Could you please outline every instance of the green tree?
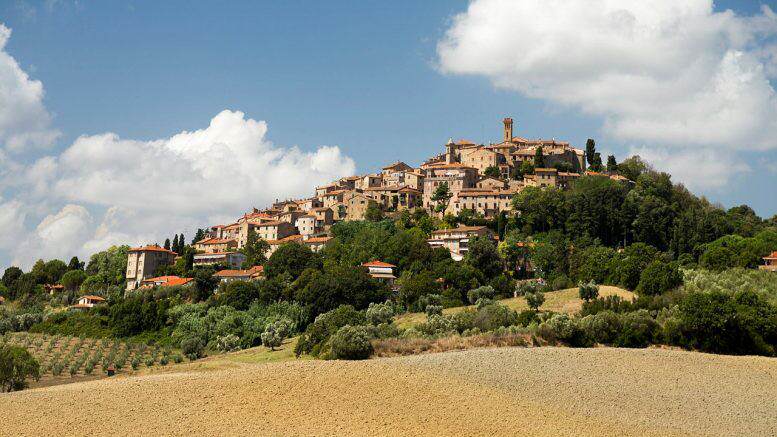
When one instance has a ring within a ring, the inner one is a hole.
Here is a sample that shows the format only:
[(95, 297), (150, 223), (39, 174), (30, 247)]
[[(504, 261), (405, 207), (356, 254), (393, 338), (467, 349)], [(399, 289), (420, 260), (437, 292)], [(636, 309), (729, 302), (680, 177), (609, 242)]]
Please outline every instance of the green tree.
[(346, 325), (338, 330), (332, 337), (331, 341), (332, 349), (332, 357), (336, 359), (359, 360), (368, 358), (373, 352), (373, 347), (370, 341), (370, 337), (365, 327), (361, 326), (352, 326)]
[(541, 307), (545, 300), (544, 294), (538, 291), (532, 292), (527, 292), (524, 296), (528, 306), (534, 311), (536, 311)]
[(365, 212), (365, 220), (372, 222), (377, 222), (382, 221), (384, 217), (383, 212), (380, 206), (377, 202), (371, 200), (368, 202), (368, 206)]
[(11, 288), (18, 279), (23, 275), (23, 271), (19, 268), (15, 266), (12, 266), (5, 269), (4, 273), (1, 280), (6, 287)]
[(543, 154), (543, 150), (541, 146), (538, 146), (535, 151), (533, 166), (535, 169), (538, 168), (544, 168), (545, 164), (544, 156)]
[(84, 268), (85, 263), (81, 262), (77, 256), (73, 256), (69, 262), (68, 266), (68, 270), (83, 270)]
[(607, 162), (607, 171), (611, 173), (616, 173), (618, 170), (618, 165), (616, 159), (614, 155), (608, 155)]
[(21, 347), (6, 345), (0, 345), (0, 391), (7, 392), (18, 390), (28, 387), (28, 379), (32, 378), (37, 381), (40, 377), (40, 365), (36, 359), (25, 349)]
[(593, 166), (596, 152), (596, 145), (594, 139), (589, 138), (586, 142), (585, 156), (589, 166)]
[(669, 263), (659, 260), (655, 260), (647, 266), (640, 276), (640, 281), (636, 291), (641, 295), (659, 295), (679, 287), (683, 282), (683, 278), (677, 264), (673, 262)]
[(243, 264), (243, 268), (248, 268), (259, 265), (263, 265), (267, 261), (266, 254), (269, 249), (269, 244), (264, 240), (258, 237), (255, 231), (249, 231), (247, 237), (246, 244), (240, 251), (247, 257)]
[(637, 181), (640, 175), (651, 169), (649, 165), (642, 160), (637, 154), (624, 160), (618, 166), (619, 174), (627, 178), (632, 181)]
[(566, 203), (569, 214), (566, 223), (566, 228), (570, 235), (577, 238), (586, 237), (593, 239), (598, 239), (605, 245), (612, 246), (622, 240), (624, 233), (624, 227), (620, 211), (627, 193), (627, 189), (624, 185), (610, 179), (596, 176), (585, 176), (578, 179), (566, 194)]
[(546, 232), (555, 229), (563, 229), (568, 215), (566, 198), (564, 192), (559, 189), (551, 187), (544, 189), (537, 187), (527, 187), (513, 197), (513, 206), (516, 211), (520, 212), (520, 218), (523, 225), (523, 231), (527, 234), (533, 234), (541, 232)]
[(243, 281), (231, 281), (219, 292), (217, 300), (219, 305), (227, 305), (239, 310), (245, 310), (249, 308), (254, 301), (258, 299), (259, 295), (258, 288), (254, 283)]
[(496, 178), (501, 178), (501, 173), (498, 167), (496, 166), (488, 166), (484, 171), (484, 176)]
[(584, 282), (581, 281), (578, 285), (579, 291), (579, 297), (586, 302), (588, 302), (597, 298), (599, 294), (599, 286), (594, 281)]
[(194, 237), (192, 241), (192, 244), (194, 244), (199, 241), (200, 241), (205, 238), (206, 233), (204, 229), (198, 228)]
[(309, 268), (320, 269), (322, 265), (321, 257), (317, 254), (313, 252), (306, 246), (295, 243), (287, 243), (280, 246), (270, 257), (265, 264), (264, 271), (267, 278), (273, 278), (281, 276), (285, 276), (290, 280), (296, 279), (304, 270)]
[(495, 277), (502, 273), (503, 269), (503, 261), (492, 239), (485, 237), (477, 237), (469, 240), (467, 253), (464, 259), (465, 262), (482, 273), (488, 279)]
[(650, 263), (655, 260), (658, 254), (658, 250), (651, 246), (644, 243), (635, 243), (626, 247), (620, 256), (617, 266), (616, 279), (620, 285), (629, 290), (635, 290), (640, 282), (640, 276)]
[(174, 252), (179, 253), (178, 251), (179, 249), (178, 236), (176, 233), (172, 242), (171, 249)]
[(441, 182), (436, 188), (430, 199), (436, 204), (435, 210), (438, 212), (444, 212), (447, 208), (450, 200), (452, 196), (447, 182)]
[(169, 238), (166, 238), (164, 242), (163, 248), (169, 250), (170, 250), (171, 246), (171, 242)]
[(86, 279), (86, 273), (81, 270), (70, 270), (63, 275), (60, 281), (61, 285), (63, 285), (66, 290), (71, 291), (75, 291), (79, 289), (81, 285)]

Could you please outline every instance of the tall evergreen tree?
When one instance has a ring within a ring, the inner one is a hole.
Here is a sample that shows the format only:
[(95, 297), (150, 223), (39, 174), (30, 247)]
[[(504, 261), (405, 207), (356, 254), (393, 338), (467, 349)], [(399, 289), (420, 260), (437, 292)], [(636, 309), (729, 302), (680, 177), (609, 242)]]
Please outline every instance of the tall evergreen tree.
[(68, 265), (68, 270), (83, 270), (84, 266), (84, 262), (81, 262), (77, 256), (73, 256), (70, 261)]
[(589, 138), (586, 143), (586, 148), (585, 152), (587, 161), (589, 165), (590, 166), (594, 164), (594, 162), (596, 151), (596, 147), (594, 139)]
[(617, 162), (615, 156), (613, 155), (609, 155), (607, 159), (607, 171), (612, 173), (617, 172), (618, 168)]
[(198, 229), (195, 235), (195, 236), (192, 241), (192, 244), (194, 244), (199, 241), (200, 241), (205, 238), (205, 232), (203, 229), (199, 228)]
[(178, 235), (175, 235), (173, 240), (171, 250), (177, 253), (179, 253), (178, 248)]
[(544, 159), (543, 150), (541, 146), (536, 148), (534, 159), (534, 168), (544, 168)]
[(166, 249), (170, 250), (171, 246), (171, 243), (169, 238), (166, 238), (163, 247)]
[(183, 233), (181, 233), (179, 237), (179, 254), (183, 253), (184, 250), (186, 245), (185, 241), (186, 241)]

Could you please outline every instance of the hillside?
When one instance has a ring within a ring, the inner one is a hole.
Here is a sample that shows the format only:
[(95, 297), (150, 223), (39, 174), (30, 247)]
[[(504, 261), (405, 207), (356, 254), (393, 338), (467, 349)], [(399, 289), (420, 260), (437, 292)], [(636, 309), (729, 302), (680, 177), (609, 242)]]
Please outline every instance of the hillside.
[(777, 397), (777, 361), (768, 358), (720, 356), (660, 349), (631, 350), (606, 348), (576, 349), (547, 347), (487, 349), (357, 362), (327, 361), (296, 361), (265, 364), (242, 364), (224, 360), (224, 366), (208, 366), (209, 371), (188, 371), (85, 382), (0, 395), (0, 406), (5, 418), (0, 435), (144, 434), (269, 435), (514, 435), (518, 432), (534, 435), (678, 435), (682, 434), (773, 435), (777, 432), (774, 401)]
[[(550, 311), (571, 314), (579, 313), (582, 305), (582, 301), (578, 296), (579, 291), (577, 287), (545, 293), (545, 302), (540, 309), (544, 311)], [(401, 327), (409, 327), (424, 322), (427, 316), (423, 313), (409, 313), (400, 315), (396, 319), (397, 325)], [(599, 296), (604, 297), (616, 295), (626, 300), (630, 300), (635, 296), (632, 292), (618, 287), (602, 285), (600, 287)], [(501, 300), (500, 302), (519, 312), (528, 309), (525, 299), (521, 297)], [(443, 314), (452, 314), (475, 306), (464, 306), (460, 307), (447, 308), (443, 310)]]

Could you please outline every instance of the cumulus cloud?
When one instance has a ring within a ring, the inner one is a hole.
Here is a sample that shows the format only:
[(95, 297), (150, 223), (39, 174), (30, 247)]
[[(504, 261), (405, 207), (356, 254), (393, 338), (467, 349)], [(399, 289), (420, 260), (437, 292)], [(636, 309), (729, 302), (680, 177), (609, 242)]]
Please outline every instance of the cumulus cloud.
[(51, 117), (43, 103), (44, 90), (41, 82), (30, 78), (26, 72), (22, 70), (16, 60), (5, 51), (5, 47), (11, 35), (11, 30), (4, 25), (0, 23), (0, 142), (8, 151), (17, 152), (30, 148), (45, 148), (51, 146), (59, 135), (58, 131), (51, 128)]
[[(338, 147), (323, 146), (309, 153), (294, 147), (277, 147), (267, 140), (267, 123), (247, 118), (243, 112), (225, 110), (213, 117), (208, 127), (194, 131), (185, 131), (167, 138), (150, 141), (123, 139), (112, 133), (80, 137), (58, 156), (46, 156), (27, 166), (6, 165), (16, 188), (22, 194), (28, 204), (15, 203), (19, 210), (35, 211), (34, 204), (68, 203), (59, 212), (46, 216), (31, 234), (9, 239), (17, 243), (13, 258), (17, 264), (27, 265), (40, 256), (63, 256), (69, 253), (84, 256), (114, 244), (136, 244), (159, 241), (183, 230), (192, 231), (228, 217), (235, 218), (253, 206), (265, 206), (277, 199), (311, 196), (314, 186), (354, 173), (355, 165), (352, 159), (343, 155)], [(0, 218), (0, 227), (4, 221), (18, 223), (18, 214)], [(95, 220), (90, 210), (103, 209), (102, 218)]]
[(763, 150), (777, 148), (777, 97), (769, 80), (777, 76), (777, 49), (770, 43), (777, 34), (777, 16), (767, 5), (755, 16), (740, 16), (731, 11), (715, 12), (712, 0), (664, 0), (647, 2), (636, 0), (474, 0), (464, 13), (457, 15), (437, 48), (440, 68), (445, 73), (486, 76), (497, 86), (603, 118), (603, 130), (614, 138), (624, 141), (673, 147), (704, 145), (734, 150)]
[(720, 190), (727, 186), (731, 181), (733, 175), (751, 172), (751, 167), (731, 153), (712, 149), (675, 149), (640, 147), (631, 149), (631, 155), (638, 155), (657, 169), (671, 174), (674, 181), (681, 182), (691, 190), (707, 189)]

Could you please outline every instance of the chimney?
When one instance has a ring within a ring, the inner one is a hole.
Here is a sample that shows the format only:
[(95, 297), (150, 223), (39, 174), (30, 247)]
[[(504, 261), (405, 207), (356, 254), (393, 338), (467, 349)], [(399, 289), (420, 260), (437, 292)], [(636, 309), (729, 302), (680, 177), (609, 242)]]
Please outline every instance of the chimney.
[(508, 142), (512, 141), (513, 135), (513, 122), (512, 118), (506, 118), (503, 120), (504, 126), (504, 140)]

